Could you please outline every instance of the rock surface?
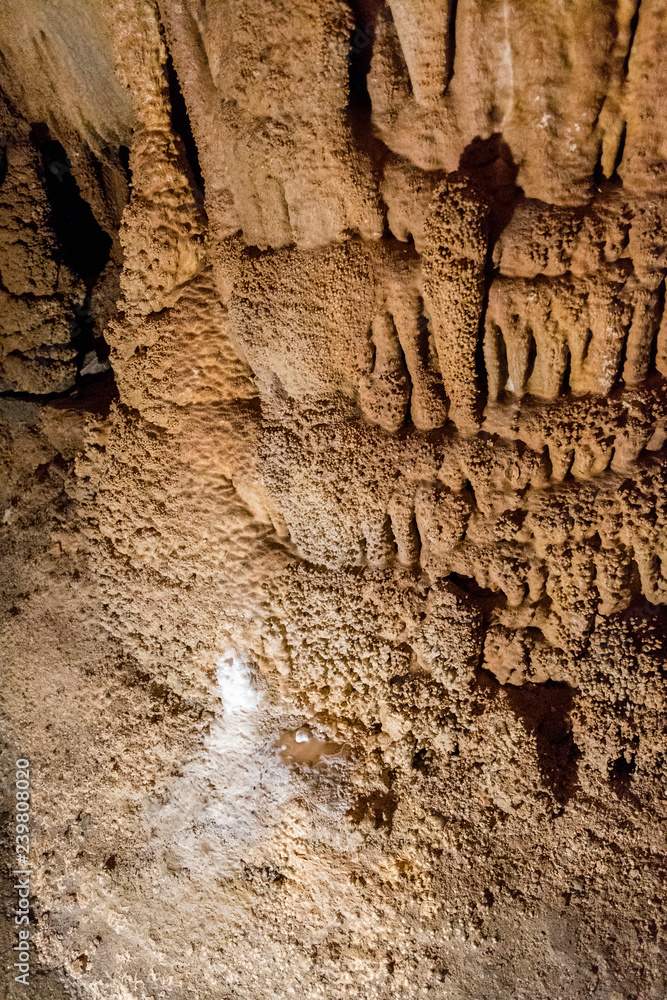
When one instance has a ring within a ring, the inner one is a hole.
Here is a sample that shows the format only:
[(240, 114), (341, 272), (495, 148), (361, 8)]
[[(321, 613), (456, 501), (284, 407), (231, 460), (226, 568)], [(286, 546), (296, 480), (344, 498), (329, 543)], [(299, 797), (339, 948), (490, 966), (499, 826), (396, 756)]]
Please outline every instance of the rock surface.
[(662, 1000), (666, 992), (664, 942), (667, 608), (667, 235), (666, 1), (384, 0), (5, 0), (0, 19), (0, 413), (4, 790), (11, 802), (14, 758), (30, 758), (33, 970), (27, 990), (12, 978), (12, 882), (3, 879), (3, 998), (102, 1000), (394, 1000)]

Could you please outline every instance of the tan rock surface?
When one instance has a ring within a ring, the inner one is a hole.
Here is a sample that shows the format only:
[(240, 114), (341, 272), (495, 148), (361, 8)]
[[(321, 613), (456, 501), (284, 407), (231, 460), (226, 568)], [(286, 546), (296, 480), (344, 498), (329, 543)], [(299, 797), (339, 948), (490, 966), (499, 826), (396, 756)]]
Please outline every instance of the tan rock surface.
[(206, 0), (52, 0), (47, 4), (8, 0), (0, 17), (0, 420), (4, 792), (13, 806), (13, 760), (31, 758), (31, 986), (13, 981), (11, 854), (3, 855), (2, 996), (88, 1000), (342, 1000), (434, 997), (443, 1000), (663, 1000), (666, 765), (664, 687), (667, 658), (667, 384), (664, 0), (546, 3), (427, 0)]

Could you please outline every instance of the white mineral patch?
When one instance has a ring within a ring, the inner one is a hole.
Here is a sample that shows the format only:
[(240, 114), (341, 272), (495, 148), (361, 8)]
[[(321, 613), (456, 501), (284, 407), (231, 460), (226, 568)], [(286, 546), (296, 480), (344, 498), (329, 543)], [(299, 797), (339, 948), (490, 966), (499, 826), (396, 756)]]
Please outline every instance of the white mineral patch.
[(216, 672), (218, 683), (218, 693), (222, 701), (226, 714), (250, 713), (256, 710), (261, 702), (261, 694), (255, 687), (248, 667), (241, 657), (232, 651), (228, 651), (216, 659)]
[(247, 659), (236, 650), (228, 648), (215, 659), (216, 683), (214, 690), (221, 703), (217, 714), (211, 721), (202, 754), (186, 767), (184, 777), (167, 808), (161, 810), (162, 819), (171, 826), (170, 848), (172, 860), (203, 878), (206, 871), (215, 869), (217, 877), (230, 876), (237, 870), (247, 852), (260, 840), (270, 837), (281, 820), (283, 807), (293, 793), (289, 771), (277, 756), (267, 733), (271, 731), (271, 706), (264, 698)]
[[(276, 751), (275, 733), (279, 730), (279, 711), (264, 694), (247, 658), (235, 649), (227, 649), (214, 658), (216, 681), (213, 691), (220, 701), (200, 752), (184, 766), (183, 777), (172, 787), (167, 803), (156, 797), (145, 804), (146, 824), (164, 844), (165, 871), (187, 870), (189, 879), (202, 885), (211, 879), (236, 878), (247, 859), (262, 851), (261, 844), (271, 842), (281, 824), (290, 801), (300, 793), (300, 779)], [(309, 727), (303, 726), (291, 737), (306, 750), (319, 744)], [(342, 816), (349, 805), (337, 788), (325, 807)], [(293, 745), (283, 736), (280, 741), (286, 750)]]

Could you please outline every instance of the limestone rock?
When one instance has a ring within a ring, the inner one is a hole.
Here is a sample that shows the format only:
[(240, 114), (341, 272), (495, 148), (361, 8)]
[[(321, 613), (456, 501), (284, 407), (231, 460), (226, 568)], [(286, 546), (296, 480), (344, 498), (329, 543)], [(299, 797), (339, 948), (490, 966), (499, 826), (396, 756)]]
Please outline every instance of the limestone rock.
[[(294, 995), (313, 1000), (516, 1000), (661, 1000), (664, 996), (665, 664), (667, 660), (667, 426), (665, 0), (532, 0), (91, 0), (7, 1), (0, 13), (0, 589), (6, 791), (12, 804), (14, 760), (31, 760), (31, 983), (14, 983), (12, 917), (2, 924), (2, 995), (80, 1000), (273, 1000)], [(12, 915), (15, 890), (4, 884), (3, 914)]]

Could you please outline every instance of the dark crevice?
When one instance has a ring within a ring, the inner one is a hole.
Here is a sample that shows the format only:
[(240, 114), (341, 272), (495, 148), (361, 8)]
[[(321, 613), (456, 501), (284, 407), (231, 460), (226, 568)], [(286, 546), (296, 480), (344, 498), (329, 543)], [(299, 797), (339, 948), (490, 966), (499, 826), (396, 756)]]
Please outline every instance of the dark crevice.
[(630, 60), (638, 23), (641, 3), (641, 0), (637, 0), (635, 11), (630, 22), (630, 35), (627, 53), (624, 61), (623, 72), (626, 78), (628, 74)]
[(582, 349), (581, 358), (581, 362), (582, 364), (586, 362), (592, 341), (592, 331), (587, 328), (586, 335)]
[(61, 143), (51, 138), (46, 125), (35, 125), (31, 132), (31, 139), (41, 157), (44, 175), (44, 187), (50, 206), (50, 221), (60, 249), (61, 261), (76, 275), (90, 286), (104, 269), (109, 260), (113, 241), (97, 222), (90, 206), (82, 197), (72, 171), (69, 159)]
[(205, 187), (204, 177), (201, 170), (197, 145), (194, 136), (185, 100), (183, 96), (171, 55), (168, 52), (164, 71), (168, 86), (171, 111), (171, 121), (173, 129), (182, 142), (188, 169), (189, 179), (197, 197), (198, 203), (203, 206)]
[(571, 353), (568, 346), (565, 346), (565, 366), (561, 380), (561, 383), (559, 389), (559, 394), (567, 394), (570, 390), (571, 366)]
[(348, 109), (348, 118), (349, 126), (356, 144), (367, 154), (376, 165), (380, 163), (386, 151), (382, 144), (374, 135), (371, 117), (372, 111), (370, 94), (368, 90), (367, 79), (371, 63), (378, 16), (383, 7), (382, 0), (350, 0), (355, 19), (355, 24), (350, 36), (348, 55), (348, 84), (349, 88)]
[(453, 584), (465, 593), (479, 600), (483, 600), (496, 601), (499, 596), (489, 588), (485, 588), (479, 585), (475, 579), (470, 577), (466, 577), (456, 573), (450, 573), (447, 579)]
[(631, 323), (624, 329), (620, 344), (620, 348), (617, 365), (617, 372), (613, 383), (612, 388), (627, 388), (624, 377), (624, 370), (627, 358), (628, 341), (630, 337)]
[(418, 331), (416, 348), (420, 359), (425, 369), (428, 370), (430, 362), (430, 353), (429, 344), (432, 334), (431, 328), (428, 318), (425, 314), (425, 307), (423, 299), (420, 295), (419, 300), (419, 313), (417, 323)]
[(524, 380), (524, 387), (527, 391), (529, 382), (533, 375), (537, 357), (537, 345), (532, 330), (528, 331), (529, 340), (525, 371)]
[(378, 14), (382, 5), (376, 0), (350, 0), (355, 17), (355, 25), (351, 35), (348, 56), (349, 101), (351, 107), (367, 109), (370, 115), (371, 103), (367, 83), (367, 78), (370, 68)]
[(124, 170), (128, 186), (131, 187), (132, 181), (132, 171), (130, 165), (130, 151), (129, 147), (125, 145), (118, 146), (118, 158), (123, 169)]
[(522, 191), (516, 184), (518, 165), (514, 163), (511, 149), (499, 132), (486, 139), (475, 137), (464, 150), (459, 161), (459, 169), (479, 192), (488, 206), (488, 244), (484, 280), (484, 297), (481, 312), (475, 355), (475, 367), (477, 378), (477, 415), (481, 422), (488, 400), (488, 380), (483, 348), (484, 332), (489, 290), (496, 271), (493, 262), (493, 249), (500, 235), (512, 217), (517, 202), (522, 196)]
[(102, 415), (108, 414), (111, 403), (119, 399), (119, 395), (112, 369), (99, 374), (79, 378), (76, 386), (63, 392), (39, 394), (19, 391), (6, 391), (0, 393), (0, 398), (40, 404), (50, 406), (56, 409), (64, 409), (95, 413)]
[(450, 0), (448, 25), (447, 46), (447, 59), (448, 73), (444, 90), (446, 92), (454, 73), (455, 46), (456, 42), (456, 22), (457, 6), (458, 0)]
[[(629, 69), (629, 65), (638, 23), (641, 0), (637, 0), (634, 13), (630, 21), (629, 30), (630, 35), (627, 52), (624, 60), (623, 69), (623, 78), (627, 80)], [(622, 162), (626, 142), (627, 132), (627, 123), (623, 122), (610, 179), (618, 179), (618, 171)], [(602, 173), (601, 157), (599, 155), (594, 174), (594, 182), (599, 186), (604, 180)]]
[(609, 781), (613, 791), (620, 798), (624, 798), (629, 797), (631, 781), (636, 769), (635, 753), (625, 750), (614, 760), (608, 762)]
[(620, 136), (610, 180), (618, 178), (618, 173), (623, 157), (626, 140), (627, 126), (625, 121), (622, 126), (621, 134)]
[(390, 833), (393, 825), (393, 817), (399, 801), (392, 795), (377, 792), (372, 794), (361, 796), (347, 814), (348, 818), (355, 824), (360, 824), (366, 817), (371, 820), (376, 830), (385, 829)]
[(413, 756), (411, 765), (412, 769), (424, 774), (429, 775), (436, 772), (437, 768), (436, 756), (433, 751), (425, 747), (418, 750)]
[(414, 513), (407, 526), (407, 537), (409, 548), (408, 556), (412, 564), (419, 564), (421, 556), (422, 543), (417, 524), (416, 517)]
[(489, 139), (475, 137), (464, 150), (459, 161), (459, 170), (466, 175), (477, 189), (483, 193), (490, 207), (489, 220), (489, 247), (491, 251), (501, 233), (512, 217), (516, 204), (523, 196), (523, 191), (516, 183), (519, 167), (514, 161), (511, 149), (500, 133), (494, 133)]
[(100, 372), (82, 374), (82, 370), (86, 367), (86, 357), (94, 353), (98, 361), (102, 363), (109, 362), (110, 348), (103, 336), (96, 330), (94, 314), (91, 309), (91, 297), (89, 293), (82, 303), (75, 309), (74, 318), (71, 330), (71, 341), (77, 352), (76, 364), (77, 368), (75, 391), (80, 389), (84, 383), (94, 383), (104, 381), (110, 369)]
[[(84, 385), (90, 384), (91, 389), (87, 392), (85, 406), (96, 408), (98, 404), (93, 397), (100, 395), (103, 407), (107, 405), (107, 398), (114, 394), (113, 375), (109, 370), (84, 375), (80, 374), (86, 357), (94, 353), (100, 362), (108, 361), (109, 347), (95, 326), (95, 318), (91, 309), (91, 292), (111, 258), (112, 239), (97, 221), (89, 204), (82, 196), (72, 170), (70, 161), (62, 144), (52, 138), (46, 125), (41, 123), (32, 126), (30, 138), (41, 159), (44, 188), (50, 206), (49, 221), (58, 245), (57, 263), (66, 267), (85, 285), (86, 293), (83, 302), (77, 306), (71, 320), (70, 339), (77, 352), (75, 387), (64, 393), (45, 394), (34, 397), (43, 402), (58, 400), (73, 400), (84, 394)], [(105, 184), (101, 168), (95, 171), (100, 188)], [(98, 383), (101, 387), (99, 391), (93, 388)]]
[(491, 258), (491, 245), (489, 241), (485, 270), (483, 300), (479, 318), (475, 349), (476, 397), (475, 410), (480, 427), (483, 422), (485, 410), (488, 403), (488, 376), (484, 351), (484, 339), (489, 293), (492, 280), (493, 268)]
[[(509, 370), (506, 345), (505, 339), (502, 331), (500, 327), (494, 324), (493, 333), (495, 339), (496, 353), (498, 364), (498, 398), (500, 401), (507, 390), (507, 386), (509, 378)], [(513, 391), (517, 391), (519, 387), (514, 387)]]

